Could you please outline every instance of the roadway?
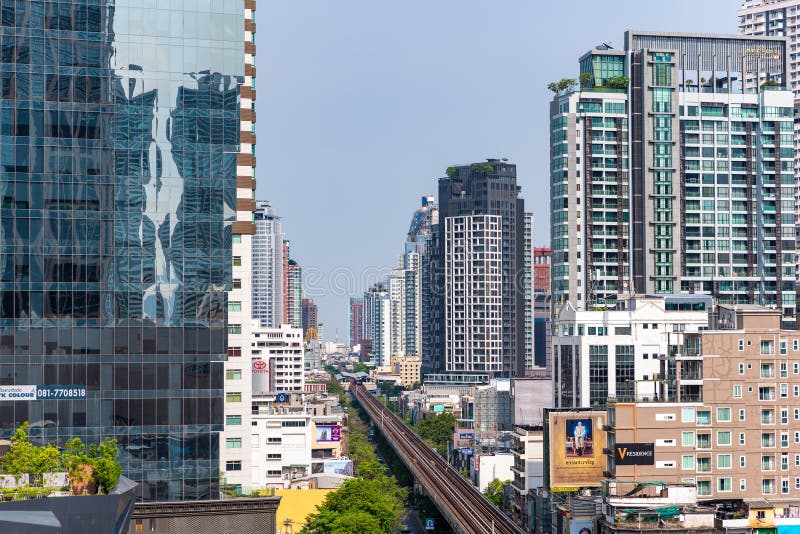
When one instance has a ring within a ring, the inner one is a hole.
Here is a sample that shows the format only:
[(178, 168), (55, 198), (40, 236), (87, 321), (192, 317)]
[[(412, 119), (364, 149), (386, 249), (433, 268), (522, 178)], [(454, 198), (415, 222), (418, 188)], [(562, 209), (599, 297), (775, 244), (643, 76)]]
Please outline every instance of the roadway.
[(460, 534), (524, 534), (523, 530), (491, 503), (467, 480), (388, 409), (366, 390), (361, 384), (351, 383), (350, 390), (396, 452), (455, 531)]

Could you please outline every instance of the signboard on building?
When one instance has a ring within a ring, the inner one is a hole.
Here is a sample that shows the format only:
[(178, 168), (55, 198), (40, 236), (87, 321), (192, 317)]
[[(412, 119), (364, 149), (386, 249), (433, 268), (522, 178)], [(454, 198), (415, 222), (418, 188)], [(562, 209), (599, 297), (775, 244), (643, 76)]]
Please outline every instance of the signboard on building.
[(654, 465), (654, 443), (617, 443), (615, 447), (615, 465)]
[(269, 378), (269, 364), (267, 361), (260, 359), (252, 359), (252, 395), (264, 395), (268, 393), (270, 389)]
[(596, 487), (600, 485), (607, 462), (603, 450), (606, 446), (606, 433), (603, 429), (606, 413), (602, 411), (580, 411), (576, 412), (550, 412), (548, 418), (549, 430), (549, 470), (551, 491), (566, 491), (565, 488), (584, 487)]
[(339, 442), (341, 439), (341, 427), (338, 425), (316, 425), (316, 440), (318, 443), (327, 442)]
[(87, 390), (86, 386), (69, 385), (4, 385), (0, 387), (0, 401), (22, 401), (45, 400), (68, 400), (85, 399), (87, 394)]
[(36, 400), (36, 393), (37, 385), (4, 385), (0, 387), (0, 401)]

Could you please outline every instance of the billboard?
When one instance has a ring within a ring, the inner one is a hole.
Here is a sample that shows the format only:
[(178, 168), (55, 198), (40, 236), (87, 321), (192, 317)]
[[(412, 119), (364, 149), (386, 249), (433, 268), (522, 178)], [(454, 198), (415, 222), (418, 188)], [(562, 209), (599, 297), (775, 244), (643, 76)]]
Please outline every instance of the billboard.
[(338, 425), (316, 425), (316, 439), (317, 443), (330, 442), (339, 442), (341, 439), (341, 427)]
[(353, 461), (348, 459), (336, 459), (334, 460), (327, 460), (323, 462), (312, 464), (312, 473), (317, 474), (336, 474), (350, 476), (354, 476)]
[(654, 443), (617, 443), (615, 449), (615, 465), (654, 465)]
[(549, 470), (551, 491), (567, 491), (580, 487), (595, 487), (600, 485), (607, 462), (603, 450), (606, 446), (606, 433), (602, 428), (605, 422), (606, 413), (602, 411), (582, 411), (578, 412), (548, 412), (549, 436)]
[(270, 389), (269, 378), (269, 364), (267, 361), (260, 359), (252, 359), (252, 395), (264, 395), (268, 393)]

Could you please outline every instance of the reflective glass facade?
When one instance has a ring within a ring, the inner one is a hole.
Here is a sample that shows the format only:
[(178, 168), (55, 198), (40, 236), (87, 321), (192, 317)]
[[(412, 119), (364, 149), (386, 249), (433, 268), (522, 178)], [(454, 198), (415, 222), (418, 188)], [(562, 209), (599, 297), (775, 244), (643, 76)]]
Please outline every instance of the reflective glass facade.
[(223, 362), (226, 357), (226, 294), (231, 282), (231, 226), (236, 216), (236, 154), (239, 149), (239, 86), (244, 80), (244, 0), (3, 0), (0, 27), (0, 338), (0, 384), (73, 384), (87, 387), (87, 399), (0, 402), (0, 429), (5, 436), (27, 419), (33, 425), (32, 435), (61, 443), (76, 435), (91, 443), (108, 436), (118, 439), (124, 474), (141, 483), (140, 494), (146, 500), (215, 498), (219, 487), (219, 434), (223, 426)]

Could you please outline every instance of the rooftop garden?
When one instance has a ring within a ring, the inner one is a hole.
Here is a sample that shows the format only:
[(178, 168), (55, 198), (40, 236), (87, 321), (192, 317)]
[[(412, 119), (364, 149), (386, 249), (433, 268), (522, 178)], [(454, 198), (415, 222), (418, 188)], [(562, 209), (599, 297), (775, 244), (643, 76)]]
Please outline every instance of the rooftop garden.
[(116, 440), (108, 439), (100, 443), (87, 446), (77, 437), (67, 442), (62, 451), (52, 444), (40, 446), (32, 444), (28, 435), (29, 424), (26, 422), (17, 429), (12, 437), (9, 449), (0, 459), (0, 498), (5, 501), (44, 497), (54, 494), (79, 495), (91, 495), (107, 493), (114, 488), (121, 475), (121, 467), (117, 460), (118, 452)]

